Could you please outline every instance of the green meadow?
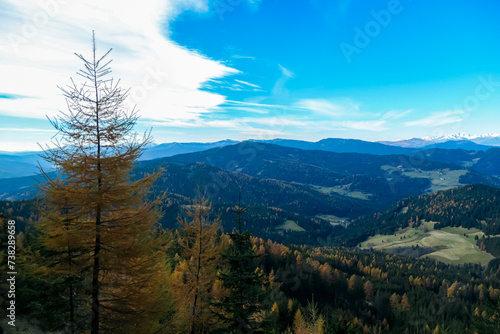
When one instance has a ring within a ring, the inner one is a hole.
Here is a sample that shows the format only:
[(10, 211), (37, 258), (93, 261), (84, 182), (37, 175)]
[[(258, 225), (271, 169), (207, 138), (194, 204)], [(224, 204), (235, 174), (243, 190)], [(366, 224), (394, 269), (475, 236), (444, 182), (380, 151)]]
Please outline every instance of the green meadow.
[(392, 235), (376, 235), (361, 243), (361, 249), (371, 249), (388, 252), (400, 247), (429, 247), (435, 251), (423, 256), (433, 258), (439, 261), (450, 264), (478, 263), (482, 265), (487, 265), (490, 260), (494, 258), (493, 255), (479, 249), (476, 245), (475, 237), (480, 238), (485, 234), (477, 229), (469, 229), (458, 227), (448, 227), (438, 230), (433, 229), (435, 222), (423, 222), (418, 228), (408, 228), (398, 231)]

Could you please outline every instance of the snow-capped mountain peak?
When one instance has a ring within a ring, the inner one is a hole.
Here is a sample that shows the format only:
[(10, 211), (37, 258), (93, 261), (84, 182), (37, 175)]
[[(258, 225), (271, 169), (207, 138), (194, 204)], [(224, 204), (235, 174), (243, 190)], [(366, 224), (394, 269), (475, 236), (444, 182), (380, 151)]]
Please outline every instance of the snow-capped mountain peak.
[(442, 135), (444, 136), (425, 137), (419, 138), (426, 141), (439, 142), (454, 140), (472, 140), (470, 141), (477, 139), (495, 138), (500, 137), (500, 134), (474, 134), (456, 133), (452, 133), (454, 134)]
[(415, 138), (403, 140), (380, 142), (389, 145), (415, 148), (419, 148), (450, 142), (456, 142), (458, 143), (446, 146), (450, 149), (452, 146), (465, 147), (463, 144), (470, 143), (466, 146), (473, 147), (468, 149), (474, 149), (473, 145), (469, 144), (476, 144), (483, 145), (483, 148), (489, 146), (500, 146), (500, 133), (492, 134), (493, 133), (483, 134), (475, 134), (455, 133), (446, 135), (430, 137)]

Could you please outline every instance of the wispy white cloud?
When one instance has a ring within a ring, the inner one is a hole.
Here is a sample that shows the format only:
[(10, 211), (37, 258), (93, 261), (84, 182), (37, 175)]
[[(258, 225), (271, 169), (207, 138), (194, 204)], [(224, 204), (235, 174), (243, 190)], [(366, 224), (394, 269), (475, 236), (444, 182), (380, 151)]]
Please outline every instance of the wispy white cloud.
[(324, 115), (331, 116), (339, 116), (343, 114), (345, 110), (343, 106), (339, 104), (335, 104), (327, 100), (323, 99), (303, 99), (294, 104), (295, 106), (317, 113)]
[(380, 131), (385, 131), (389, 129), (386, 125), (386, 121), (384, 120), (376, 120), (372, 121), (346, 121), (337, 123), (340, 127), (348, 129), (358, 130), (373, 131), (379, 132)]
[(257, 58), (253, 56), (239, 55), (235, 54), (237, 55), (233, 55), (230, 57), (237, 59), (249, 59), (254, 60)]
[(8, 128), (0, 128), (0, 131), (7, 132), (7, 131), (12, 132), (43, 132), (56, 133), (56, 130), (52, 129), (46, 129), (28, 128), (18, 128), (10, 127)]
[(208, 82), (203, 85), (204, 88), (212, 90), (216, 90), (225, 89), (233, 91), (256, 92), (261, 92), (264, 90), (260, 86), (241, 80), (235, 79), (230, 81), (228, 80), (212, 80)]
[(284, 87), (287, 81), (294, 78), (295, 74), (290, 70), (286, 68), (280, 64), (278, 64), (279, 70), (281, 71), (281, 75), (280, 77), (275, 83), (271, 91), (271, 94), (275, 97), (281, 98), (287, 96), (288, 94), (288, 90)]
[(439, 126), (452, 124), (461, 122), (464, 118), (465, 112), (460, 110), (448, 110), (446, 111), (436, 112), (429, 116), (413, 121), (403, 123), (408, 127), (413, 126), (434, 127)]
[(64, 0), (51, 1), (52, 7), (44, 5), (50, 2), (3, 0), (0, 15), (0, 29), (3, 41), (0, 45), (0, 72), (7, 80), (0, 80), (0, 92), (25, 96), (21, 99), (2, 99), (0, 114), (36, 118), (44, 118), (46, 114), (52, 116), (65, 107), (64, 100), (56, 86), (68, 84), (70, 75), (78, 79), (75, 73), (82, 65), (72, 52), (81, 52), (85, 57), (90, 57), (92, 29), (96, 31), (98, 53), (102, 54), (111, 46), (114, 50), (111, 55), (115, 60), (112, 66), (114, 76), (122, 79), (122, 86), (132, 88), (128, 102), (130, 106), (139, 104), (140, 114), (144, 119), (158, 120), (169, 119), (192, 120), (209, 113), (226, 100), (224, 96), (199, 89), (205, 82), (233, 74), (239, 71), (178, 45), (169, 38), (165, 26), (181, 12), (187, 10), (205, 12), (209, 10), (207, 0), (150, 0), (147, 5), (136, 1)]
[(283, 75), (284, 76), (290, 78), (294, 78), (295, 76), (295, 74), (290, 70), (286, 68), (280, 64), (279, 63), (279, 68), (281, 71)]
[(412, 110), (403, 110), (405, 111), (393, 110), (395, 111), (390, 111), (386, 112), (382, 115), (382, 119), (387, 120), (393, 120), (402, 118), (406, 116), (412, 112)]
[(247, 135), (252, 136), (253, 139), (266, 139), (275, 138), (278, 136), (286, 136), (290, 134), (282, 131), (281, 131), (269, 129), (249, 128), (246, 129), (242, 130), (242, 132), (240, 133)]
[(268, 114), (269, 112), (269, 111), (257, 108), (247, 107), (239, 106), (236, 106), (232, 107), (226, 107), (223, 109), (230, 111), (236, 110), (237, 111), (241, 111), (259, 114)]
[(262, 87), (259, 86), (255, 84), (250, 83), (246, 81), (235, 79), (235, 81), (241, 84), (249, 86), (255, 88), (261, 89)]

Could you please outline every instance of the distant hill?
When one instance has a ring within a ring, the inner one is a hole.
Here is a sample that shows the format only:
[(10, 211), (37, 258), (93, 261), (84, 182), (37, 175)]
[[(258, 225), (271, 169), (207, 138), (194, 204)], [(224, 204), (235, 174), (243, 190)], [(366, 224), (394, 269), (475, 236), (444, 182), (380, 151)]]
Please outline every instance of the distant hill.
[(322, 151), (304, 150), (270, 144), (251, 142), (243, 142), (237, 145), (227, 146), (202, 152), (179, 155), (165, 159), (165, 161), (188, 163), (201, 162), (231, 171), (242, 173), (261, 178), (271, 178), (313, 186), (327, 193), (338, 193), (350, 196), (358, 196), (383, 206), (407, 197), (472, 183), (482, 183), (495, 186), (500, 186), (499, 180), (468, 169), (462, 166), (399, 155), (384, 156), (353, 153), (339, 153)]
[[(227, 171), (246, 175), (260, 179), (273, 179), (303, 187), (326, 196), (361, 200), (358, 204), (359, 210), (387, 207), (404, 198), (474, 183), (479, 183), (500, 187), (500, 180), (470, 169), (474, 160), (474, 168), (493, 173), (498, 165), (494, 163), (500, 155), (489, 150), (482, 152), (472, 152), (460, 150), (446, 150), (436, 149), (424, 151), (415, 156), (397, 155), (377, 155), (353, 153), (340, 153), (317, 150), (305, 150), (271, 144), (247, 141), (239, 144), (220, 147), (204, 151), (184, 154), (140, 162), (138, 166), (156, 168), (168, 164), (187, 165), (200, 162)], [(0, 199), (18, 199), (29, 198), (29, 186), (35, 183), (34, 178), (0, 179)], [(189, 176), (178, 174), (178, 180), (184, 179)], [(204, 172), (211, 173), (215, 172), (206, 168)], [(459, 161), (461, 166), (453, 164), (454, 161)], [(478, 161), (476, 155), (481, 157)]]
[(437, 148), (442, 149), (459, 149), (471, 151), (485, 151), (492, 148), (492, 146), (481, 145), (469, 140), (459, 140), (457, 141), (449, 141), (431, 144), (423, 147), (420, 149), (425, 150)]
[(416, 228), (423, 220), (436, 222), (435, 229), (449, 227), (477, 228), (487, 234), (492, 235), (500, 234), (500, 189), (484, 185), (475, 184), (425, 195), (416, 196), (401, 201), (385, 211), (361, 217), (355, 220), (351, 225), (347, 236), (342, 237), (347, 245), (354, 246), (358, 243), (365, 240), (368, 236), (376, 234), (390, 235), (399, 229), (404, 229), (411, 225)]
[(353, 139), (328, 138), (315, 142), (311, 142), (295, 140), (279, 139), (260, 141), (259, 142), (307, 150), (319, 150), (342, 153), (356, 153), (380, 155), (410, 154), (416, 150), (414, 149), (387, 145), (379, 143)]
[(455, 133), (446, 135), (432, 137), (416, 138), (393, 141), (380, 141), (379, 143), (396, 146), (410, 148), (420, 148), (439, 143), (443, 143), (451, 141), (456, 141), (469, 142), (485, 146), (500, 146), (500, 134), (475, 134), (473, 135), (461, 133)]
[(139, 160), (150, 160), (158, 158), (167, 157), (179, 154), (195, 152), (202, 151), (209, 149), (230, 145), (238, 143), (237, 141), (228, 140), (225, 140), (212, 143), (177, 143), (179, 142), (167, 143), (161, 144), (149, 147), (144, 153)]
[[(40, 172), (38, 163), (47, 171), (51, 169), (51, 165), (40, 157), (41, 151), (19, 152), (12, 152), (0, 151), (0, 179), (14, 178), (37, 175)], [(237, 141), (225, 140), (212, 143), (168, 143), (156, 145), (149, 145), (139, 160), (150, 160), (158, 158), (167, 157), (179, 154), (186, 153), (196, 152), (238, 143)]]
[(335, 194), (329, 195), (299, 184), (292, 184), (281, 180), (254, 177), (241, 173), (232, 172), (202, 163), (178, 164), (166, 162), (157, 163), (158, 159), (139, 164), (135, 171), (136, 176), (142, 176), (160, 168), (165, 169), (160, 179), (155, 183), (154, 191), (166, 191), (186, 197), (196, 197), (198, 187), (207, 193), (213, 201), (220, 202), (235, 203), (241, 190), (246, 203), (254, 203), (270, 207), (275, 207), (304, 215), (313, 216), (320, 214), (329, 214), (342, 216), (355, 217), (363, 201)]
[[(424, 139), (414, 139), (402, 142), (391, 142), (379, 143), (353, 139), (328, 138), (315, 142), (284, 139), (262, 140), (252, 140), (256, 142), (306, 150), (319, 150), (340, 153), (353, 153), (377, 155), (418, 155), (421, 150), (426, 151), (432, 149), (459, 149), (477, 151), (485, 151), (491, 147), (480, 145), (468, 140), (455, 140), (440, 142)], [(40, 152), (0, 152), (0, 179), (33, 175), (38, 173), (38, 162), (42, 164), (43, 168), (48, 170), (51, 166), (39, 157)], [(142, 161), (168, 157), (180, 154), (199, 152), (211, 149), (238, 144), (240, 142), (229, 140), (225, 140), (212, 143), (167, 143), (148, 146), (140, 159)], [(448, 160), (447, 163), (466, 166), (468, 162), (464, 165), (461, 161)], [(433, 161), (442, 161), (438, 158)], [(397, 145), (406, 146), (410, 147), (401, 147)], [(486, 140), (486, 137), (481, 139)]]
[(494, 148), (484, 151), (447, 150), (446, 149), (433, 148), (435, 149), (424, 150), (413, 155), (416, 157), (421, 156), (426, 159), (435, 161), (460, 165), (484, 174), (497, 177), (500, 177), (500, 148)]
[[(353, 219), (361, 213), (375, 212), (375, 207), (365, 201), (336, 194), (326, 194), (306, 186), (273, 179), (258, 178), (240, 173), (236, 173), (201, 163), (178, 164), (153, 160), (137, 164), (133, 177), (139, 177), (153, 172), (159, 168), (165, 168), (152, 190), (153, 194), (168, 193), (167, 199), (162, 203), (163, 218), (160, 223), (165, 227), (177, 227), (177, 216), (183, 213), (184, 209), (197, 194), (199, 189), (207, 194), (213, 203), (213, 216), (224, 218), (224, 227), (227, 232), (235, 227), (234, 216), (229, 209), (237, 202), (239, 193), (242, 193), (244, 205), (249, 209), (245, 215), (246, 226), (257, 236), (292, 242), (310, 243), (323, 234), (330, 234), (332, 227), (331, 223), (320, 216), (335, 216)], [(3, 182), (0, 187), (4, 187), (1, 199), (8, 200), (32, 198), (37, 194), (33, 184), (37, 182), (33, 177), (23, 177), (25, 178), (9, 179), (9, 183)], [(282, 227), (287, 222), (299, 227), (305, 232), (291, 232)]]
[(45, 169), (49, 170), (51, 165), (40, 157), (40, 152), (6, 152), (2, 151), (0, 154), (0, 178), (9, 178), (33, 175), (40, 173), (39, 164)]
[[(0, 200), (8, 201), (9, 200), (22, 200), (34, 198), (36, 196), (37, 190), (34, 186), (45, 179), (39, 174), (36, 175), (14, 178), (0, 179)], [(49, 176), (55, 176), (54, 172), (48, 173)]]

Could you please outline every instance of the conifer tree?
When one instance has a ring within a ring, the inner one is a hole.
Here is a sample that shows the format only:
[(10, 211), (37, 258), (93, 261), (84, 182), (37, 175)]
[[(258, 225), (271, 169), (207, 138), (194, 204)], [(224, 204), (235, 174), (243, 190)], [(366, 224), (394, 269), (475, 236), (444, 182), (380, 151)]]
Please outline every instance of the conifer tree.
[(249, 231), (243, 231), (243, 226), (242, 214), (246, 211), (241, 205), (241, 193), (238, 204), (233, 210), (237, 217), (237, 221), (238, 229), (229, 234), (230, 239), (232, 243), (224, 257), (227, 263), (227, 270), (219, 275), (224, 287), (228, 289), (229, 294), (222, 303), (218, 304), (222, 309), (219, 315), (227, 324), (226, 333), (254, 332), (258, 332), (260, 324), (254, 316), (258, 311), (262, 311), (262, 304), (264, 297), (264, 293), (262, 289), (263, 283), (263, 279), (260, 271), (252, 269), (251, 263), (257, 256), (252, 249), (250, 241), (251, 235)]
[(211, 205), (206, 198), (201, 196), (186, 208), (186, 213), (190, 217), (189, 221), (184, 218), (179, 218), (180, 232), (181, 236), (179, 242), (183, 252), (183, 259), (175, 268), (173, 280), (174, 296), (179, 307), (178, 318), (182, 330), (188, 333), (206, 333), (218, 325), (210, 307), (212, 302), (216, 301), (217, 295), (221, 295), (217, 274), (225, 244), (218, 237), (220, 226), (220, 220), (210, 221), (208, 216), (211, 209)]
[(164, 279), (167, 272), (160, 239), (154, 237), (160, 213), (156, 208), (160, 200), (146, 201), (146, 195), (159, 173), (136, 180), (131, 180), (131, 172), (135, 162), (140, 156), (151, 139), (148, 132), (141, 141), (133, 130), (138, 117), (135, 109), (129, 110), (123, 106), (129, 92), (119, 87), (119, 82), (108, 77), (111, 72), (107, 58), (110, 50), (101, 57), (97, 55), (94, 35), (90, 61), (81, 54), (76, 54), (85, 67), (78, 72), (83, 81), (80, 85), (73, 78), (70, 85), (61, 89), (67, 101), (67, 111), (50, 121), (58, 132), (52, 148), (47, 146), (43, 157), (58, 169), (58, 177), (52, 178), (45, 173), (46, 182), (40, 186), (45, 199), (44, 217), (38, 226), (46, 249), (59, 254), (58, 270), (64, 271), (71, 277), (78, 275), (88, 284), (90, 290), (84, 291), (90, 301), (91, 322), (89, 328), (91, 334), (118, 332), (127, 333), (153, 333), (160, 329), (157, 318), (162, 312), (162, 299), (165, 293)]
[[(24, 271), (30, 275), (32, 279), (38, 280), (38, 284), (45, 284), (60, 291), (63, 300), (67, 301), (66, 305), (62, 306), (66, 311), (66, 315), (62, 317), (58, 314), (61, 322), (67, 324), (70, 333), (75, 333), (82, 327), (77, 318), (90, 315), (85, 310), (86, 298), (82, 288), (85, 283), (83, 279), (88, 255), (83, 244), (85, 238), (79, 234), (73, 220), (67, 213), (68, 201), (50, 203), (50, 211), (45, 207), (41, 206), (42, 218), (37, 224), (38, 231), (43, 231), (31, 242), (22, 245)], [(46, 204), (51, 201), (48, 197)]]

